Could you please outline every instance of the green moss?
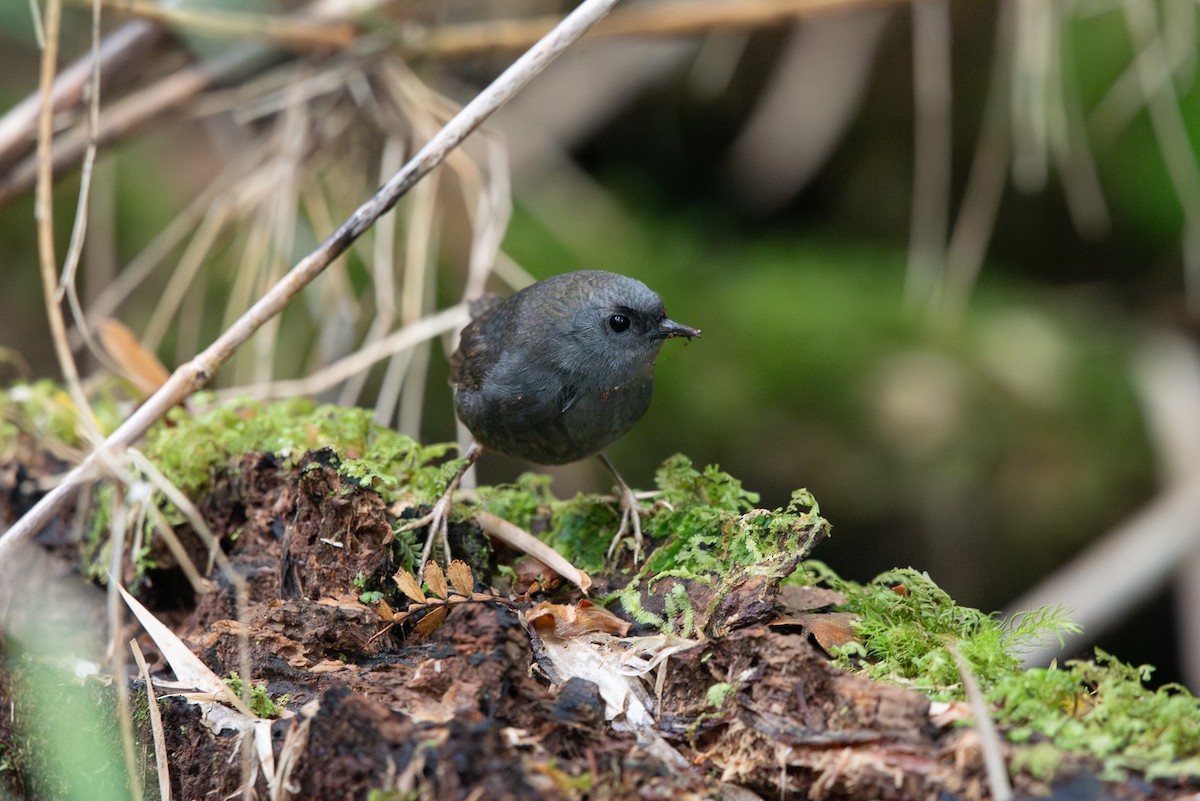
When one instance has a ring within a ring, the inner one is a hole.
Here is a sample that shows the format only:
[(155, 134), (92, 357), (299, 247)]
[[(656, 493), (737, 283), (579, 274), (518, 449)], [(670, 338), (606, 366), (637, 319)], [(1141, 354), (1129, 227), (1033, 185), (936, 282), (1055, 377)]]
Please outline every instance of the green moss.
[(367, 801), (415, 801), (421, 796), (417, 790), (406, 790), (374, 788), (368, 791)]
[(732, 594), (748, 591), (766, 596), (830, 530), (809, 493), (799, 489), (786, 508), (772, 511), (751, 508), (758, 497), (742, 488), (741, 483), (713, 466), (697, 471), (686, 457), (676, 455), (665, 462), (656, 475), (660, 491), (655, 514), (642, 525), (645, 532), (660, 543), (626, 587), (604, 600), (616, 599), (638, 622), (649, 623), (664, 631), (689, 636), (718, 634), (725, 621), (721, 608)]
[(959, 606), (925, 573), (910, 569), (897, 569), (883, 573), (865, 586), (840, 579), (820, 562), (807, 562), (802, 571), (790, 579), (793, 583), (814, 583), (819, 580), (847, 597), (845, 609), (860, 616), (856, 626), (860, 643), (843, 650), (839, 656), (845, 666), (854, 666), (873, 678), (903, 683), (939, 699), (961, 698), (960, 679), (954, 652), (963, 658), (984, 688), (1019, 669), (1021, 646), (1045, 636), (1077, 630), (1066, 618), (1065, 610), (1049, 610), (1004, 621), (975, 609)]
[(513, 483), (487, 487), (478, 487), (479, 502), (484, 509), (526, 530), (532, 530), (536, 520), (552, 515), (556, 509), (562, 508), (563, 504), (555, 499), (550, 490), (551, 477), (545, 474), (533, 473), (523, 473)]
[[(260, 718), (274, 718), (282, 714), (290, 698), (289, 694), (280, 695), (273, 699), (268, 690), (266, 684), (252, 684), (246, 697), (248, 709)], [(232, 691), (240, 696), (244, 690), (244, 684), (237, 672), (232, 672), (229, 678), (222, 680)]]
[(1130, 666), (1098, 650), (1094, 660), (1078, 660), (1044, 669), (1020, 669), (1020, 655), (1025, 645), (1065, 631), (1078, 631), (1061, 609), (1042, 609), (1006, 621), (957, 604), (925, 574), (911, 569), (888, 571), (866, 585), (845, 581), (819, 562), (809, 561), (789, 581), (802, 584), (821, 583), (839, 591), (847, 600), (842, 608), (861, 616), (856, 626), (859, 642), (836, 653), (840, 666), (879, 679), (904, 684), (938, 699), (963, 699), (955, 652), (965, 661), (983, 689), (1007, 738), (1015, 744), (1013, 770), (1026, 770), (1037, 779), (1051, 778), (1066, 753), (1082, 754), (1102, 762), (1104, 778), (1117, 779), (1134, 770), (1150, 779), (1200, 776), (1200, 702), (1186, 690), (1174, 685), (1152, 690), (1146, 687), (1152, 668)]
[(1019, 742), (1044, 737), (1057, 748), (1086, 753), (1102, 761), (1104, 778), (1117, 779), (1134, 770), (1150, 779), (1200, 775), (1200, 701), (1184, 688), (1172, 684), (1153, 691), (1145, 686), (1153, 670), (1148, 666), (1130, 666), (1097, 649), (1095, 660), (1071, 660), (1063, 666), (1014, 672), (998, 681), (988, 694), (997, 709), (997, 718), (1009, 726), (1010, 738)]
[(337, 456), (339, 473), (360, 486), (376, 490), (388, 501), (400, 496), (428, 503), (440, 494), (459, 462), (434, 465), (454, 446), (446, 444), (423, 446), (411, 438), (372, 422), (370, 410), (330, 405), (316, 406), (304, 398), (269, 403), (249, 401), (215, 407), (193, 415), (179, 408), (169, 415), (169, 424), (155, 427), (148, 436), (144, 451), (170, 479), (190, 497), (199, 497), (211, 482), (215, 470), (250, 454), (272, 454), (286, 465), (299, 466), (298, 461), (310, 452), (330, 448)]
[(727, 700), (737, 692), (736, 686), (727, 682), (720, 682), (709, 687), (706, 693), (706, 701), (710, 707), (719, 710), (724, 706)]
[[(24, 434), (40, 447), (53, 453), (84, 447), (82, 420), (78, 410), (67, 392), (57, 383), (47, 380), (40, 380), (32, 383), (18, 383), (0, 391), (0, 461), (14, 461), (21, 446), (19, 435)], [(119, 420), (118, 405), (106, 391), (94, 404), (93, 413), (100, 431), (109, 431)]]

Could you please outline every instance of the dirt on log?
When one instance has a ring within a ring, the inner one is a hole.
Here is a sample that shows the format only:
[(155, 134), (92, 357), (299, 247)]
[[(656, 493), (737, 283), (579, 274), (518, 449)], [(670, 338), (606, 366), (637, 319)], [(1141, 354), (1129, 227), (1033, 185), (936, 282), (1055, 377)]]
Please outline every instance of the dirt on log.
[[(721, 621), (638, 679), (630, 679), (653, 719), (637, 723), (630, 709), (616, 709), (597, 683), (577, 676), (563, 679), (546, 661), (547, 635), (523, 619), (536, 596), (513, 594), (457, 604), (441, 624), (420, 635), (410, 622), (389, 626), (381, 606), (362, 603), (361, 587), (386, 585), (397, 569), (392, 544), (396, 514), (375, 493), (342, 477), (329, 456), (317, 453), (301, 469), (287, 468), (272, 456), (249, 456), (219, 477), (200, 507), (246, 589), (242, 609), (229, 575), (214, 567), (197, 595), (165, 548), (152, 554), (157, 565), (140, 580), (140, 597), (214, 673), (224, 678), (242, 669), (244, 642), (253, 682), (282, 704), (274, 721), (257, 725), (269, 738), (230, 726), (194, 697), (157, 689), (174, 799), (238, 798), (250, 785), (259, 799), (341, 799), (685, 799), (689, 798), (976, 799), (991, 797), (976, 731), (933, 723), (925, 695), (840, 671), (777, 595), (778, 585), (748, 575), (711, 602)], [(0, 784), (17, 797), (38, 797), (36, 776), (0, 770)], [(162, 652), (151, 638), (129, 623), (156, 676), (171, 676)], [(142, 715), (137, 728), (151, 796), (154, 789), (151, 735)], [(0, 738), (12, 738), (23, 700), (0, 709)], [(194, 564), (207, 566), (211, 555), (184, 527), (182, 539)], [(8, 582), (8, 604), (38, 582), (34, 572)], [(10, 517), (29, 500), (12, 491), (4, 514)], [(468, 522), (454, 526), (456, 536), (478, 534)], [(559, 588), (556, 602), (578, 601), (580, 596)], [(1021, 792), (1048, 792), (1028, 779)], [(481, 588), (492, 578), (477, 569), (474, 577)], [(648, 627), (633, 625), (632, 635), (655, 635)], [(145, 685), (133, 677), (131, 683), (144, 702)], [(591, 640), (588, 648), (618, 648)], [(56, 582), (72, 577), (59, 569)]]

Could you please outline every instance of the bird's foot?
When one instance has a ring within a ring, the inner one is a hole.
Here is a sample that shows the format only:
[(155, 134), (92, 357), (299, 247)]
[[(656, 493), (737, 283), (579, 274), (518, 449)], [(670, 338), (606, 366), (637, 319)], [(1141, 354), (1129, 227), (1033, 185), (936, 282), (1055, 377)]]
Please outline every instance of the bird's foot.
[(427, 527), (426, 539), (418, 565), (418, 569), (427, 563), (433, 551), (435, 541), (441, 540), (444, 556), (447, 564), (451, 561), (452, 557), (448, 539), (448, 526), (454, 488), (451, 488), (437, 500), (428, 513), (401, 526), (397, 531), (411, 531)]
[(637, 499), (632, 490), (623, 480), (618, 480), (618, 497), (621, 514), (621, 519), (619, 527), (608, 548), (607, 559), (611, 561), (619, 545), (632, 530), (632, 538), (634, 542), (634, 566), (638, 564), (644, 542), (640, 521), (642, 511)]
[(440, 538), (446, 563), (447, 565), (452, 559), (448, 538), (448, 525), (454, 494), (467, 470), (477, 461), (482, 452), (482, 447), (477, 443), (473, 443), (464, 457), (464, 462), (452, 477), (445, 490), (428, 513), (401, 526), (397, 531), (410, 531), (426, 527), (427, 534), (420, 561), (417, 566), (418, 571), (427, 563), (433, 551), (435, 542)]

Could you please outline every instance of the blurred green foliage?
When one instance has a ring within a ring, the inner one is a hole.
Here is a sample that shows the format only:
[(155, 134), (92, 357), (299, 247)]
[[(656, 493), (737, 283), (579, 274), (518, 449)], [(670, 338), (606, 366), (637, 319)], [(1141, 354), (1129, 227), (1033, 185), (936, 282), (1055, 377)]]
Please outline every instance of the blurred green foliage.
[(761, 492), (768, 506), (779, 506), (798, 484), (810, 487), (838, 528), (831, 559), (843, 570), (864, 574), (905, 561), (920, 562), (936, 572), (943, 583), (982, 605), (997, 604), (1138, 503), (1151, 487), (1151, 459), (1129, 373), (1135, 333), (1115, 325), (1103, 306), (1081, 302), (1065, 305), (1052, 292), (998, 278), (985, 280), (961, 328), (947, 329), (905, 310), (902, 296), (903, 254), (896, 250), (802, 237), (767, 236), (757, 241), (724, 238), (720, 225), (702, 229), (685, 220), (643, 218), (615, 237), (574, 236), (588, 241), (587, 259), (566, 246), (576, 233), (568, 226), (557, 240), (537, 221), (520, 215), (509, 230), (508, 249), (539, 276), (584, 266), (616, 269), (641, 278), (662, 294), (673, 317), (704, 330), (703, 338), (684, 347), (669, 342), (659, 359), (655, 401), (645, 419), (611, 451), (636, 484), (664, 454), (683, 449), (701, 462), (718, 462)]

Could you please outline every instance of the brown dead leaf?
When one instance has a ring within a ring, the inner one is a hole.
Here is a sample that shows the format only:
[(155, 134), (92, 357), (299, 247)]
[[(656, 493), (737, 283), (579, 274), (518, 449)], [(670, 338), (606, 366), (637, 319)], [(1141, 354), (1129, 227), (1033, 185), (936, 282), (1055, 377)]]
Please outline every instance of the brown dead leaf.
[(157, 390), (169, 377), (169, 372), (155, 354), (143, 347), (135, 335), (120, 321), (110, 318), (104, 318), (97, 324), (97, 331), (103, 349), (116, 363), (126, 377), (142, 393), (148, 396)]
[(444, 599), (449, 595), (447, 580), (444, 572), (441, 566), (431, 559), (424, 567), (423, 574), (423, 578), (426, 585), (434, 596), (440, 599)]
[(827, 653), (833, 648), (847, 645), (858, 640), (852, 624), (859, 618), (854, 613), (838, 612), (829, 612), (827, 613), (802, 613), (787, 617), (776, 618), (769, 625), (774, 627), (799, 626), (805, 629)]
[(351, 593), (344, 593), (336, 596), (323, 596), (317, 599), (316, 603), (320, 605), (339, 608), (348, 610), (357, 611), (364, 609), (367, 606), (361, 602), (358, 595)]
[(822, 587), (785, 585), (780, 587), (777, 597), (777, 602), (792, 614), (814, 611), (840, 605), (846, 602), (844, 596), (834, 590)]
[(351, 666), (340, 660), (326, 659), (313, 665), (307, 669), (309, 673), (318, 674), (328, 673), (351, 669)]
[(591, 601), (584, 599), (575, 605), (552, 604), (545, 601), (532, 607), (526, 615), (527, 622), (538, 630), (539, 635), (544, 637), (551, 635), (560, 639), (567, 639), (589, 633), (600, 632), (624, 636), (628, 633), (631, 624), (605, 609), (595, 606)]
[(453, 560), (448, 567), (448, 576), (450, 584), (456, 592), (463, 596), (470, 597), (474, 588), (474, 577), (472, 572), (470, 566), (461, 560)]
[(448, 607), (440, 606), (433, 609), (419, 621), (415, 626), (415, 630), (418, 635), (423, 637), (427, 636), (437, 629), (444, 621), (449, 611)]
[(561, 580), (552, 570), (537, 558), (528, 555), (516, 561), (514, 568), (516, 575), (516, 582), (515, 586), (518, 592), (533, 592), (549, 590), (558, 585)]
[(393, 579), (403, 594), (416, 603), (421, 604), (426, 602), (426, 597), (421, 589), (420, 585), (414, 576), (405, 569), (402, 568), (393, 575)]
[(385, 600), (381, 599), (375, 604), (375, 610), (382, 620), (386, 622), (391, 622), (395, 617), (394, 612), (390, 606)]

